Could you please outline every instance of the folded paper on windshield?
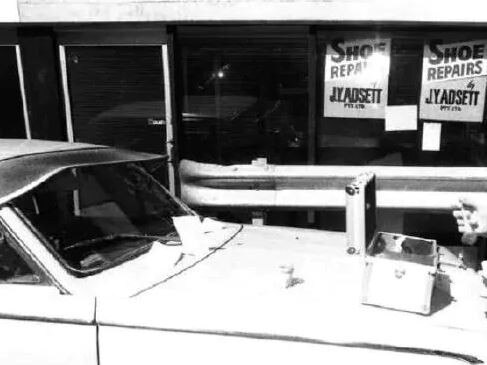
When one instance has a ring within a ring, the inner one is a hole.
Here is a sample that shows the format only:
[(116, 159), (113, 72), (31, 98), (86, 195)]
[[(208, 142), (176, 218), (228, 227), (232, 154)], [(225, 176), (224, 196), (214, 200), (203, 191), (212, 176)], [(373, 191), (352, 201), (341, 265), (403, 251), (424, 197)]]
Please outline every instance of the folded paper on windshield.
[(195, 255), (207, 252), (208, 248), (208, 239), (204, 231), (204, 227), (198, 216), (186, 216), (172, 217), (173, 222), (181, 240), (183, 248), (183, 253)]

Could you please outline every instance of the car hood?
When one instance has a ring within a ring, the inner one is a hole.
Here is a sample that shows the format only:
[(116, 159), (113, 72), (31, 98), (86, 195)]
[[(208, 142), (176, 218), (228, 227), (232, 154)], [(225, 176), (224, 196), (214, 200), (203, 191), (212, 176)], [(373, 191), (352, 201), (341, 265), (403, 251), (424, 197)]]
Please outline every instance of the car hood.
[[(209, 333), (278, 338), (298, 338), (304, 341), (323, 341), (335, 343), (364, 343), (458, 352), (487, 358), (484, 307), (478, 296), (466, 289), (458, 296), (462, 299), (445, 306), (445, 296), (436, 289), (433, 304), (433, 315), (426, 316), (361, 305), (360, 297), (363, 260), (359, 255), (350, 256), (345, 253), (345, 235), (341, 233), (289, 228), (244, 226), (243, 230), (211, 255), (130, 299), (120, 300), (103, 299), (98, 302), (97, 318), (100, 323), (113, 326), (148, 328), (158, 330)], [(466, 282), (475, 281), (476, 275), (473, 271), (464, 273)]]
[[(80, 278), (74, 278), (75, 290), (74, 294), (101, 297), (114, 297), (121, 298), (137, 296), (143, 293), (152, 292), (154, 288), (163, 288), (165, 283), (177, 277), (182, 273), (195, 267), (217, 253), (222, 246), (229, 244), (242, 228), (240, 224), (225, 223), (206, 218), (201, 223), (196, 216), (187, 216), (194, 217), (200, 228), (202, 236), (197, 236), (195, 242), (179, 245), (174, 243), (164, 244), (155, 240), (148, 251), (116, 266), (93, 275)], [(188, 226), (183, 228), (183, 232), (192, 231), (195, 227)], [(195, 251), (196, 243), (201, 243)]]

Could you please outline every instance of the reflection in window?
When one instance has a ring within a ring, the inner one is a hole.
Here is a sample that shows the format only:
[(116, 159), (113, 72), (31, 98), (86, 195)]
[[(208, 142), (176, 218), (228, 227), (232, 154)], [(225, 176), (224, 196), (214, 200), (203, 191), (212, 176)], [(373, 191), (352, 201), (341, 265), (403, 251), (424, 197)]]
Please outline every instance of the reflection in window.
[(183, 157), (201, 161), (223, 163), (249, 163), (254, 158), (265, 157), (270, 163), (291, 164), (306, 163), (307, 89), (307, 45), (305, 35), (300, 38), (262, 37), (250, 34), (231, 35), (226, 32), (224, 36), (207, 32), (202, 36), (201, 32), (188, 35), (189, 31), (181, 40), (182, 48), (181, 56), (184, 83), (183, 108), (183, 127), (184, 149), (182, 153)]
[(0, 105), (2, 112), (2, 122), (0, 125), (0, 138), (26, 138), (23, 110), (23, 105), (19, 80), (19, 75), (17, 65), (17, 61), (16, 50), (14, 46), (0, 46)]
[(148, 152), (165, 153), (165, 112), (161, 46), (67, 46), (66, 57), (74, 138), (77, 141), (103, 144)]

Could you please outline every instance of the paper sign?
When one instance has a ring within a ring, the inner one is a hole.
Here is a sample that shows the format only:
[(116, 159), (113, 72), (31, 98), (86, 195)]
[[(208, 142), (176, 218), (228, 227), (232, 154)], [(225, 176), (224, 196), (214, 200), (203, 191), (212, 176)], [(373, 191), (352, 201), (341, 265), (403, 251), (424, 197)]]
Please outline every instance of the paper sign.
[(385, 113), (385, 131), (398, 131), (413, 130), (417, 130), (417, 105), (402, 105), (400, 106), (386, 106)]
[(487, 68), (487, 40), (443, 44), (439, 41), (432, 40), (424, 45), (422, 81), (420, 108), (420, 118), (425, 119), (447, 121), (482, 122), (484, 110)]
[(385, 115), (385, 108), (388, 97), (388, 82), (390, 59), (390, 39), (375, 38), (371, 39), (352, 40), (334, 39), (327, 45), (324, 69), (324, 116), (342, 118), (368, 118), (383, 119)]
[(172, 217), (174, 225), (181, 240), (183, 248), (183, 253), (194, 255), (204, 253), (208, 251), (208, 241), (204, 231), (204, 227), (201, 222), (198, 216), (189, 215), (189, 216)]
[(439, 151), (441, 142), (441, 123), (423, 123), (422, 151)]

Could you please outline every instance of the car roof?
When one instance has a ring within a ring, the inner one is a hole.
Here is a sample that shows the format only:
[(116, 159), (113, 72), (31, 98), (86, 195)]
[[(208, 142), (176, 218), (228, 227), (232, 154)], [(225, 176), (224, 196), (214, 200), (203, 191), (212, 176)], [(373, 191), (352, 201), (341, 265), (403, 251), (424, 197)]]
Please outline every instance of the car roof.
[(72, 143), (68, 142), (30, 139), (31, 140), (23, 139), (0, 139), (0, 160), (2, 160), (29, 155), (42, 153), (55, 152), (88, 148), (108, 148), (105, 146), (88, 144), (86, 143)]
[(3, 204), (33, 189), (51, 177), (68, 168), (82, 166), (107, 164), (127, 162), (135, 162), (165, 159), (166, 156), (142, 152), (132, 151), (99, 145), (54, 141), (16, 139), (0, 139), (0, 204)]

